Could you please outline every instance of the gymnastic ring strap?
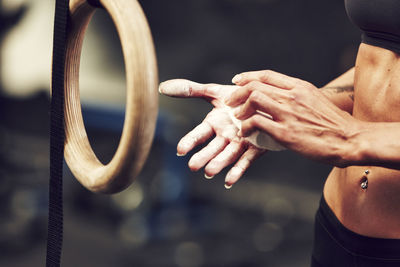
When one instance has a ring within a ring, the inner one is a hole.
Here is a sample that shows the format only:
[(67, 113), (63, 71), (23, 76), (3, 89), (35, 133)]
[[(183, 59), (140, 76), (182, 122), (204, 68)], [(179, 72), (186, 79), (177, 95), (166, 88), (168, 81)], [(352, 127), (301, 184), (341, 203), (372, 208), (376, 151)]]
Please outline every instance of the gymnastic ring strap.
[[(118, 192), (129, 186), (141, 169), (147, 157), (153, 139), (158, 108), (158, 95), (157, 88), (158, 82), (155, 52), (150, 30), (143, 12), (137, 0), (109, 0), (91, 1), (91, 5), (85, 0), (56, 0), (56, 5), (53, 48), (51, 116), (51, 130), (49, 204), (49, 217), (47, 247), (46, 266), (60, 266), (63, 231), (62, 188), (63, 154), (74, 176), (88, 189), (95, 192), (110, 193)], [(122, 134), (119, 146), (111, 162), (106, 165), (100, 163), (90, 146), (83, 122), (79, 93), (79, 72), (80, 58), (84, 34), (94, 10), (101, 5), (111, 15), (120, 36), (125, 62), (127, 86), (127, 94), (125, 120)]]
[(52, 69), (52, 81), (51, 88), (52, 92), (50, 112), (50, 169), (49, 192), (48, 234), (47, 239), (46, 267), (55, 267), (60, 265), (63, 236), (63, 192), (62, 187), (63, 183), (62, 179), (64, 155), (64, 141), (65, 137), (64, 132), (64, 71), (66, 44), (68, 27), (69, 5), (69, 0), (56, 0), (55, 10), (53, 44)]

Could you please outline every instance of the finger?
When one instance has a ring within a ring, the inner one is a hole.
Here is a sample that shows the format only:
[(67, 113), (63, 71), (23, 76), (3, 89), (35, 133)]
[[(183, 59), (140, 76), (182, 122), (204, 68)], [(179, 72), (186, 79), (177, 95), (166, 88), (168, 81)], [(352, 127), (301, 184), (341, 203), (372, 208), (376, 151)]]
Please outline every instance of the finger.
[(242, 86), (252, 81), (258, 81), (285, 89), (291, 89), (295, 86), (299, 79), (292, 77), (270, 70), (263, 70), (261, 71), (256, 71), (246, 72), (236, 75), (232, 80), (232, 82), (238, 85)]
[(227, 166), (231, 164), (236, 161), (238, 157), (242, 154), (244, 150), (244, 146), (243, 143), (235, 142), (231, 142), (230, 144), (225, 147), (225, 149), (209, 162), (205, 168), (205, 174), (206, 178), (211, 178), (217, 174), (223, 169)]
[(250, 134), (256, 130), (259, 130), (267, 133), (273, 137), (273, 138), (278, 139), (282, 134), (281, 135), (282, 131), (283, 128), (281, 124), (264, 116), (257, 113), (249, 118), (249, 119), (242, 121), (241, 135), (245, 137), (249, 136)]
[(173, 97), (196, 98), (216, 98), (219, 96), (220, 92), (222, 86), (215, 84), (203, 84), (184, 79), (174, 79), (163, 82), (159, 85), (159, 91), (161, 94)]
[(225, 100), (225, 104), (231, 107), (235, 107), (239, 105), (244, 103), (253, 91), (254, 89), (254, 87), (246, 86), (245, 87), (241, 87), (232, 93), (230, 97), (229, 98)]
[(249, 148), (240, 158), (227, 174), (225, 180), (225, 184), (226, 188), (229, 188), (239, 180), (252, 163), (255, 160), (260, 156), (266, 152), (266, 150), (262, 150), (255, 147), (254, 146), (250, 146)]
[(190, 169), (193, 171), (196, 171), (203, 167), (212, 159), (226, 147), (228, 141), (225, 138), (217, 136), (205, 147), (195, 154), (193, 155), (188, 164)]
[(195, 147), (205, 142), (214, 135), (214, 132), (212, 128), (208, 123), (204, 122), (203, 122), (197, 126), (180, 140), (177, 146), (177, 155), (179, 156), (183, 156), (185, 155)]
[(239, 110), (237, 110), (235, 115), (238, 120), (244, 120), (252, 116), (259, 111), (261, 111), (260, 115), (266, 115), (267, 118), (269, 114), (271, 116), (276, 120), (279, 120), (280, 111), (282, 106), (267, 95), (258, 91), (254, 91), (249, 97), (245, 103)]
[(275, 87), (258, 81), (252, 81), (244, 86), (239, 88), (233, 92), (229, 98), (225, 101), (225, 104), (229, 106), (234, 107), (244, 103), (253, 92), (258, 91), (262, 92), (268, 95), (282, 95), (285, 91), (280, 88)]

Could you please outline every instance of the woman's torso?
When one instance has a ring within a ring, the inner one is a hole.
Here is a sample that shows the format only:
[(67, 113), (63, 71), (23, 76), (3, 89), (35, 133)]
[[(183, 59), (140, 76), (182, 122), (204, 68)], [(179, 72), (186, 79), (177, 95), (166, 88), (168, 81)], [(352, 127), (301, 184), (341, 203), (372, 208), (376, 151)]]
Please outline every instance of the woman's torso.
[[(324, 190), (325, 199), (340, 221), (348, 228), (357, 233), (368, 236), (384, 238), (400, 238), (400, 171), (372, 166), (352, 166), (345, 168), (334, 168), (328, 177)], [(379, 122), (400, 122), (400, 55), (396, 53), (386, 49), (362, 43), (359, 49), (355, 68), (354, 87), (354, 100), (353, 117), (364, 121)], [(370, 171), (367, 175), (368, 183), (367, 189), (362, 189), (361, 185), (366, 170)]]

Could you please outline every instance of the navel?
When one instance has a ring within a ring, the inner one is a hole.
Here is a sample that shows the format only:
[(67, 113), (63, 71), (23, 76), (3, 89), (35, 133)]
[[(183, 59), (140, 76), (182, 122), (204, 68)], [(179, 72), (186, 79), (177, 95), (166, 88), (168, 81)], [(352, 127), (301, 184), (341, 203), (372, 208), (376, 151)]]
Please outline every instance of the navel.
[(368, 186), (368, 177), (367, 177), (370, 172), (368, 169), (366, 170), (365, 170), (363, 175), (360, 181), (360, 185), (362, 190), (365, 191), (367, 190)]

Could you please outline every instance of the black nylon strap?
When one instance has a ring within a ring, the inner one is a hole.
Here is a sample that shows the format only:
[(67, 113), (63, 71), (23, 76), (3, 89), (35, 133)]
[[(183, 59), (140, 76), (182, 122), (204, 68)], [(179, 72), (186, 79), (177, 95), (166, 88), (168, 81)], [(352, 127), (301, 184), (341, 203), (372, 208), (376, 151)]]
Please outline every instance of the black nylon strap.
[(65, 137), (64, 128), (64, 71), (68, 21), (69, 11), (69, 0), (56, 0), (54, 25), (53, 48), (52, 77), (52, 92), (50, 118), (50, 171), (49, 194), (49, 206), (48, 227), (46, 267), (60, 266), (63, 236), (63, 192), (62, 187), (63, 183), (62, 179), (64, 155), (64, 141)]

